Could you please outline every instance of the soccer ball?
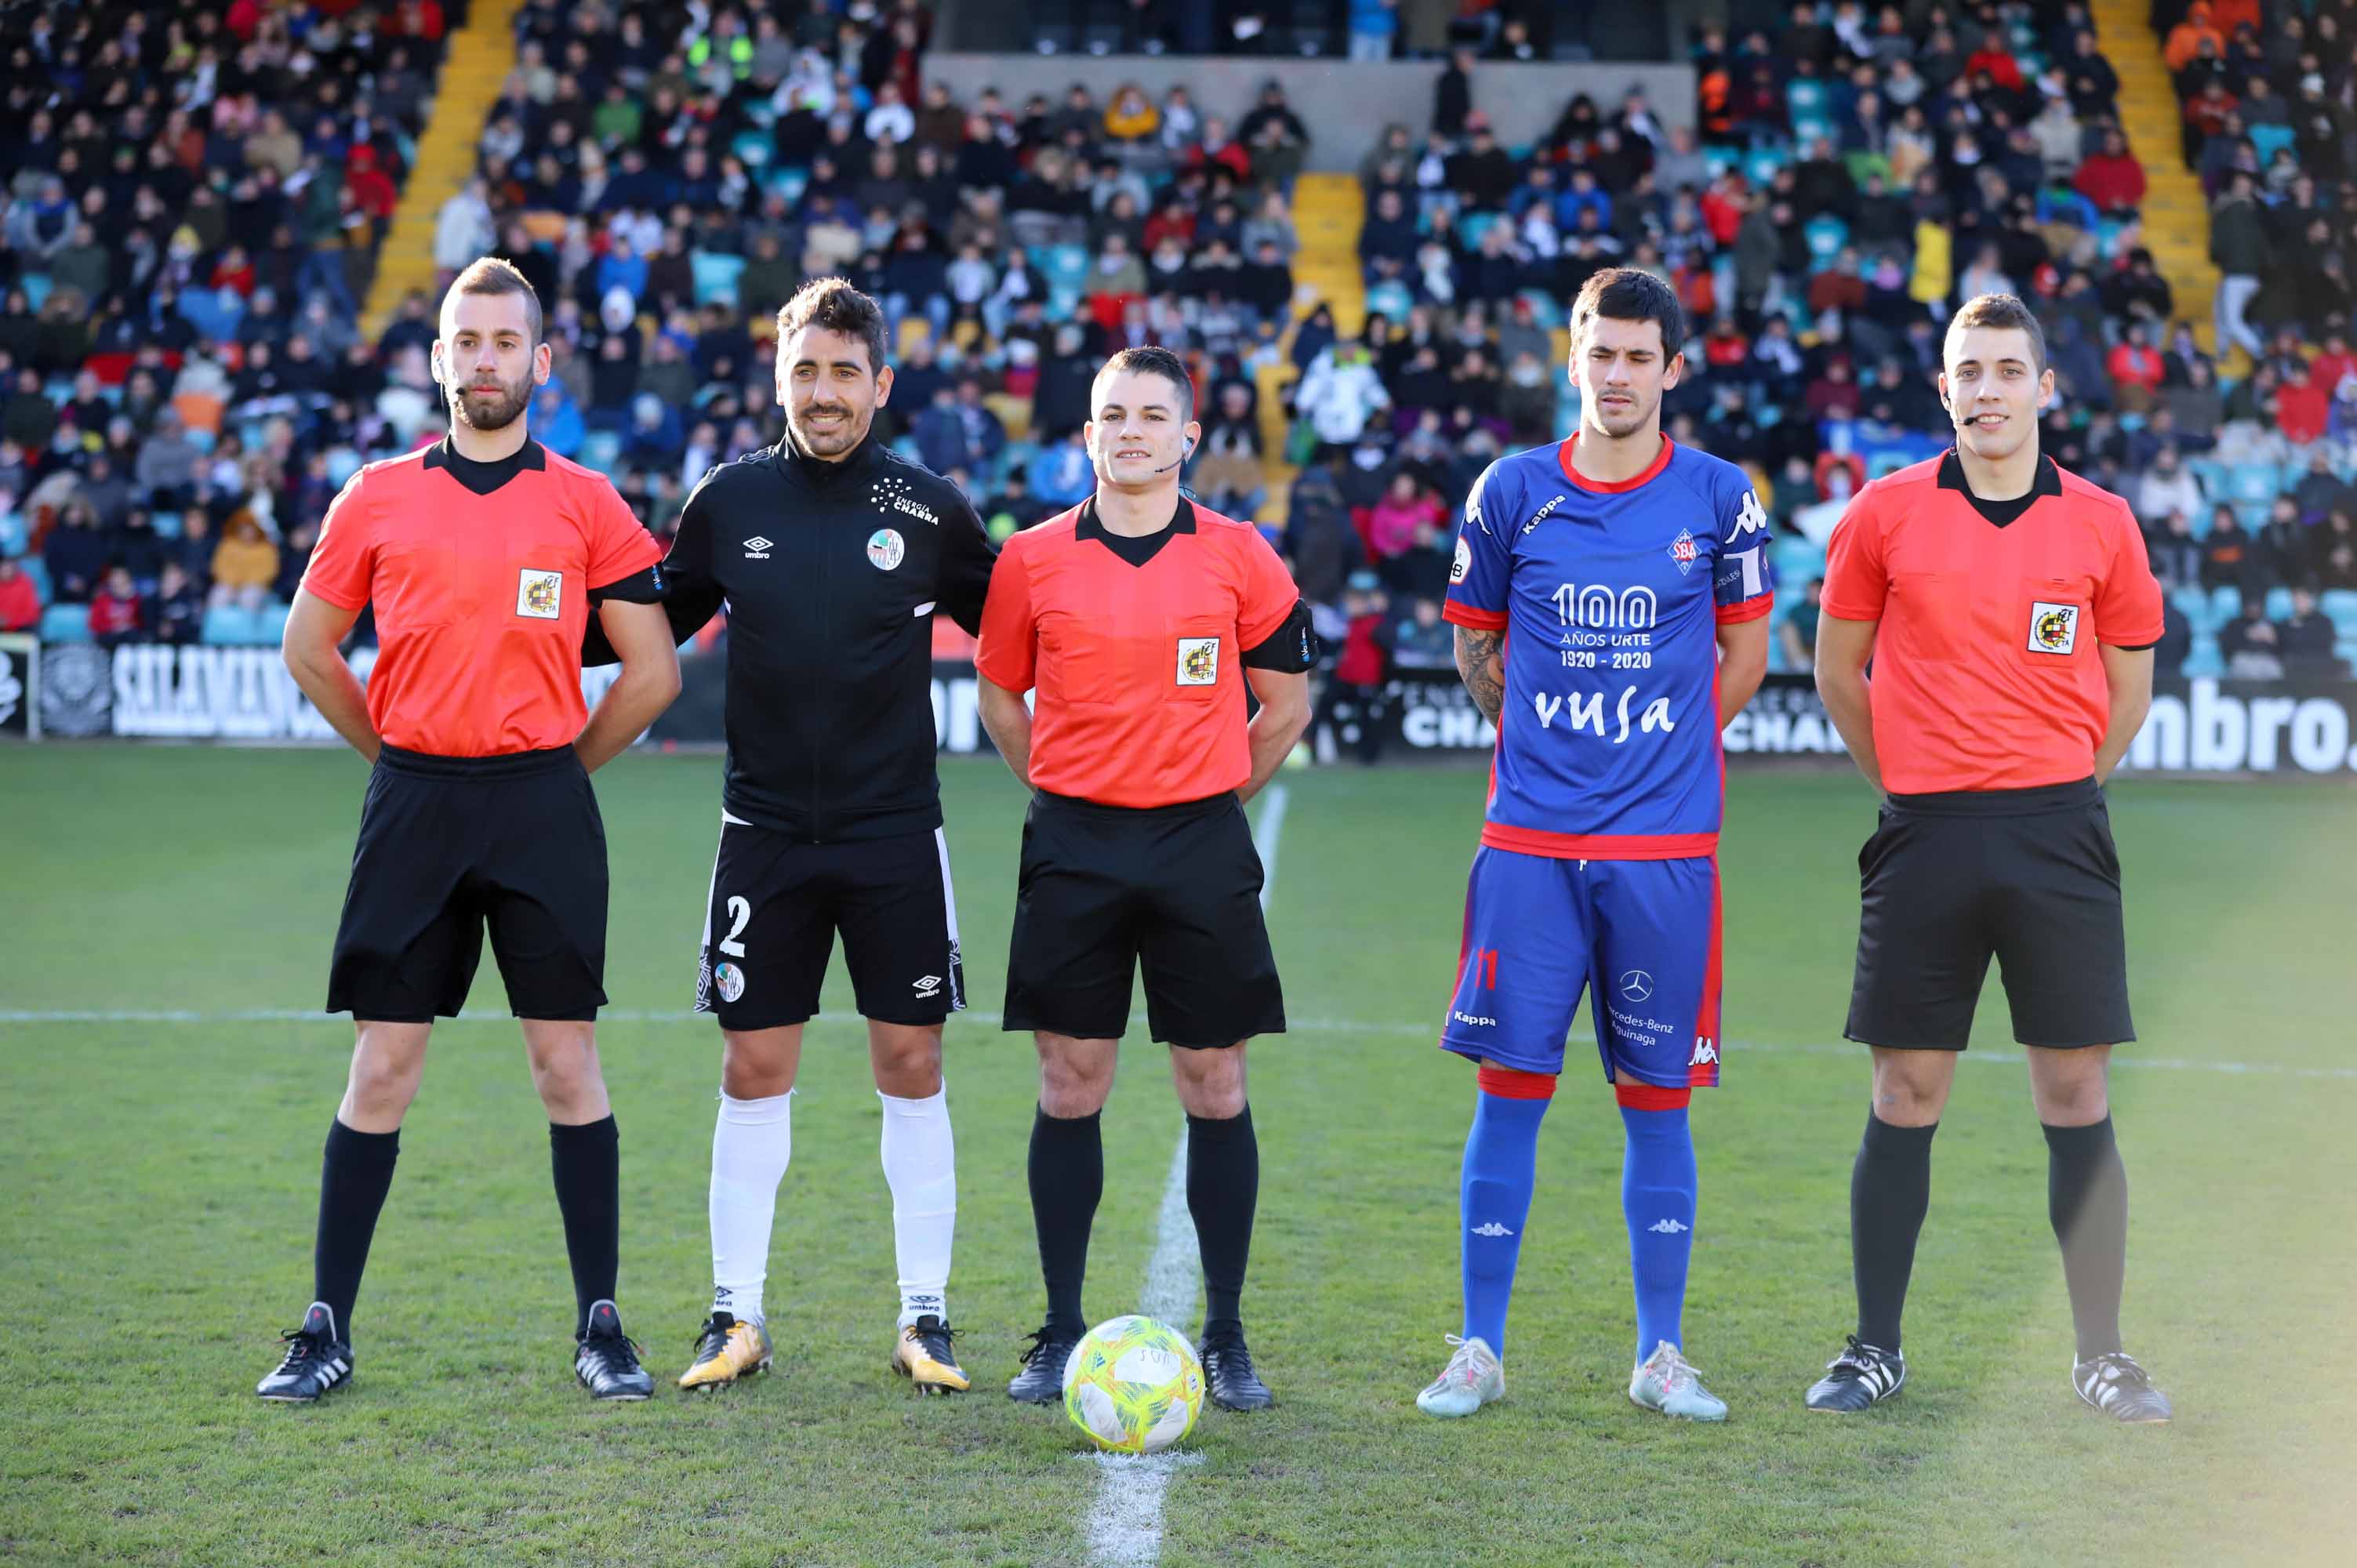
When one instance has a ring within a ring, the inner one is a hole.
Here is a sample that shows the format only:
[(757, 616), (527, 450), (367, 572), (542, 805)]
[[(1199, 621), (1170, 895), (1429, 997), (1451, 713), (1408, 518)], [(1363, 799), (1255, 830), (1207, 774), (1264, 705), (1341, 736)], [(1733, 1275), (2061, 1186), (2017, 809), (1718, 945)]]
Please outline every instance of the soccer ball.
[(1082, 1338), (1067, 1361), (1063, 1382), (1065, 1412), (1099, 1449), (1120, 1453), (1150, 1454), (1168, 1447), (1186, 1437), (1200, 1412), (1205, 1391), (1203, 1374), (1195, 1351), (1184, 1336), (1164, 1324), (1140, 1315), (1127, 1315), (1099, 1325)]

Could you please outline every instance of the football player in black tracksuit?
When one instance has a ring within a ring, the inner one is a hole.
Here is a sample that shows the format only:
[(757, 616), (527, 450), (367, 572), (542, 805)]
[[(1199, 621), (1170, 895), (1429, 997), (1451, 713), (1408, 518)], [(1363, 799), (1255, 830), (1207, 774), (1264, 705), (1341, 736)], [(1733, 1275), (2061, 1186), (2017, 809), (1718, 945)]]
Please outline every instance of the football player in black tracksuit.
[(790, 1094), (836, 931), (841, 933), (883, 1106), (882, 1162), (893, 1199), (900, 1306), (891, 1365), (925, 1393), (965, 1391), (944, 1304), (956, 1205), (952, 1143), (941, 1070), (943, 1021), (964, 1004), (958, 934), (939, 796), (931, 686), (931, 617), (937, 609), (976, 630), (996, 553), (973, 507), (951, 482), (890, 451), (869, 430), (891, 387), (879, 307), (840, 278), (810, 282), (779, 312), (778, 392), (790, 434), (776, 446), (712, 469), (690, 495), (664, 568), (671, 626), (684, 641), (727, 603), (726, 756), (719, 844), (707, 907), (695, 1008), (716, 1014), (726, 1043), (708, 1197), (716, 1294), (682, 1389), (716, 1389), (770, 1364), (762, 1294), (777, 1188), (791, 1158)]

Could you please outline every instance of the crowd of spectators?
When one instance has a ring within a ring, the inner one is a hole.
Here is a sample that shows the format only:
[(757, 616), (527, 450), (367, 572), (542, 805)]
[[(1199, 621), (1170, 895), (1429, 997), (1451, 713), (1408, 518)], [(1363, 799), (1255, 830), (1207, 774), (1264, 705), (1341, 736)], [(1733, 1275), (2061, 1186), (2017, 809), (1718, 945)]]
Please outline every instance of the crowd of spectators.
[(1344, 55), (1355, 62), (1440, 58), (1455, 48), (1472, 48), (1490, 59), (1588, 59), (1593, 7), (1580, 0), (1042, 0), (1029, 9), (1032, 46), (1043, 53), (1331, 57)]
[[(705, 468), (779, 438), (767, 339), (774, 309), (805, 275), (839, 272), (887, 304), (898, 381), (880, 432), (964, 487), (1001, 536), (1082, 498), (1092, 479), (1079, 437), (1092, 368), (1118, 346), (1165, 342), (1195, 366), (1206, 435), (1187, 479), (1210, 506), (1272, 521), (1352, 690), (1448, 660), (1441, 597), (1454, 517), (1475, 475), (1500, 452), (1567, 435), (1578, 410), (1563, 371), (1561, 306), (1601, 266), (1646, 266), (1675, 287), (1692, 319), (1685, 378), (1664, 406), (1673, 435), (1751, 467), (1776, 522), (1788, 603), (1775, 659), (1799, 669), (1814, 641), (1810, 581), (1846, 498), (1873, 474), (1938, 449), (1947, 427), (1932, 385), (1944, 311), (1976, 291), (2020, 292), (2040, 309), (2060, 387), (2045, 440), (2058, 459), (2134, 500), (2180, 606), (2187, 670), (2261, 669), (2241, 619), (2289, 626), (2308, 589), (2345, 639), (2357, 636), (2349, 481), (2357, 413), (2343, 277), (2357, 220), (2349, 153), (2293, 139), (2298, 175), (2250, 199), (2263, 229), (2300, 237), (2239, 310), (2258, 347), (2232, 367), (2205, 355), (2142, 242), (2142, 176), (2117, 127), (2116, 86), (2079, 4), (1743, 6), (1698, 38), (1696, 127), (1670, 126), (1642, 93), (1573, 98), (1532, 145), (1503, 145), (1475, 91), (1483, 44), (1469, 40), (1438, 76), (1428, 120), (1394, 125), (1360, 158), (1365, 314), (1296, 298), (1292, 188), (1316, 136), (1273, 81), (1243, 104), (1197, 104), (1187, 91), (953, 95), (923, 70), (932, 20), (918, 0), (813, 1), (802, 12), (659, 0), (621, 9), (529, 0), (516, 15), (517, 68), (482, 124), (477, 175), (437, 215), (434, 253), (447, 273), (486, 250), (512, 257), (543, 295), (554, 373), (532, 409), (536, 438), (605, 472), (660, 534)], [(425, 368), (434, 299), (417, 293), (371, 343), (353, 320), (451, 14), (423, 0), (380, 13), (315, 4), (147, 24), (60, 5), (9, 14), (9, 203), (0, 243), (0, 508), (38, 571), (0, 574), (0, 621), (24, 599), (86, 605), (93, 635), (180, 637), (267, 618), (299, 575), (326, 502), (356, 464), (429, 440), (444, 417)], [(2329, 0), (2289, 59), (2346, 114), (2348, 62), (2306, 70), (2340, 1)], [(96, 138), (99, 112), (150, 134)]]
[(84, 607), (88, 631), (101, 640), (196, 640), (208, 622), (256, 630), (298, 581), (326, 504), (350, 469), (390, 444), (377, 403), (385, 346), (361, 341), (357, 315), (430, 102), (447, 29), (464, 22), (464, 0), (236, 4), (179, 9), (134, 4), (27, 4), (0, 13), (0, 629), (26, 629), (52, 604)]

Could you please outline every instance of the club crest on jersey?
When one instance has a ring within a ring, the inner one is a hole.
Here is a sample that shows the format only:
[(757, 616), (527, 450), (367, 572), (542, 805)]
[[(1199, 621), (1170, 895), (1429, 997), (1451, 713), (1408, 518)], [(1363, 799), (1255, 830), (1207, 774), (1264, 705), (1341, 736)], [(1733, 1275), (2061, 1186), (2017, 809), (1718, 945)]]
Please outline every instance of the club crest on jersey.
[(2069, 655), (2074, 650), (2079, 610), (2078, 606), (2033, 601), (2027, 646), (2029, 651), (2058, 655)]
[(1698, 548), (1690, 531), (1682, 528), (1671, 545), (1669, 552), (1682, 576), (1690, 573), (1698, 559)]
[(515, 614), (530, 618), (556, 619), (561, 616), (561, 572), (525, 569), (520, 571)]
[(1181, 638), (1178, 640), (1176, 683), (1182, 686), (1210, 686), (1216, 683), (1220, 639), (1216, 637)]
[(866, 546), (866, 554), (872, 564), (881, 571), (888, 572), (896, 569), (905, 557), (905, 543), (902, 537), (895, 529), (879, 529), (870, 536)]
[(1470, 568), (1471, 561), (1469, 544), (1461, 534), (1456, 542), (1449, 579), (1452, 584), (1460, 584), (1466, 581)]

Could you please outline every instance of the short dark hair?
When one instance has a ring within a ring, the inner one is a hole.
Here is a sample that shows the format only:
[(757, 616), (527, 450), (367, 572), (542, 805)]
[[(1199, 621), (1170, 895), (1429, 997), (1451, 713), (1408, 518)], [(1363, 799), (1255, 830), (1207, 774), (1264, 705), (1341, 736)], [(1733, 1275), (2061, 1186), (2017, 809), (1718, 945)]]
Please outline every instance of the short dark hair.
[(473, 262), (458, 274), (445, 295), (445, 306), (457, 295), (501, 295), (521, 294), (525, 303), (528, 335), (534, 349), (542, 340), (544, 317), (542, 305), (534, 288), (511, 262), (497, 256), (483, 256)]
[(1945, 356), (1945, 344), (1961, 332), (1977, 328), (2020, 329), (2028, 336), (2033, 358), (2034, 374), (2042, 375), (2048, 365), (2048, 349), (2042, 328), (2033, 313), (2020, 298), (2010, 294), (1983, 294), (1964, 303), (1953, 316), (1943, 338), (1943, 360)]
[(1654, 321), (1659, 327), (1665, 358), (1681, 353), (1686, 335), (1683, 308), (1674, 290), (1655, 274), (1639, 268), (1607, 268), (1592, 275), (1577, 296), (1569, 318), (1570, 336), (1576, 347), (1595, 320)]
[(1098, 373), (1097, 381), (1115, 372), (1127, 371), (1157, 375), (1171, 382), (1178, 393), (1179, 424), (1183, 424), (1193, 420), (1195, 394), (1192, 380), (1183, 361), (1174, 351), (1161, 346), (1150, 345), (1122, 349), (1111, 357)]
[(862, 342), (866, 348), (871, 376), (884, 368), (886, 337), (885, 316), (876, 301), (839, 276), (827, 276), (806, 282), (777, 312), (776, 322), (780, 352), (791, 336), (808, 328), (834, 332)]

